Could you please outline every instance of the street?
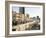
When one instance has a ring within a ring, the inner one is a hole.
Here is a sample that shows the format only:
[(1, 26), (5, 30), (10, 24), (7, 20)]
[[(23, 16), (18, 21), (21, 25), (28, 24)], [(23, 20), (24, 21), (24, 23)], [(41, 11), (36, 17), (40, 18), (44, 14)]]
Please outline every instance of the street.
[(32, 21), (34, 22), (30, 22), (23, 24), (17, 25), (12, 27), (13, 31), (15, 28), (16, 31), (20, 31), (29, 30), (35, 30), (39, 28), (39, 27), (36, 26), (38, 25), (37, 21)]

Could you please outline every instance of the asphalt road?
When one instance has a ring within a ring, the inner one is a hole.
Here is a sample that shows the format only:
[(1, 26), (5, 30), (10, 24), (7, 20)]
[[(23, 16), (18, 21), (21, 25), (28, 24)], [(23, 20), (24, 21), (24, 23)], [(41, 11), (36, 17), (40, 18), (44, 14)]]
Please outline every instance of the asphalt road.
[(35, 21), (31, 22), (29, 22), (27, 23), (14, 26), (13, 27), (12, 29), (17, 29), (18, 30), (19, 28), (20, 32), (22, 30), (39, 30), (40, 29), (40, 25), (37, 25), (39, 24)]

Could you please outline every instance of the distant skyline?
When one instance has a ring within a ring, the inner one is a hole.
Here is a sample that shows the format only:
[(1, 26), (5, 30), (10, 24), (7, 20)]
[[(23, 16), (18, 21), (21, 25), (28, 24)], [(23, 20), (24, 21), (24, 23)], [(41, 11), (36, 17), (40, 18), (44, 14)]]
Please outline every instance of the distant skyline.
[[(42, 11), (43, 10), (39, 7), (25, 7), (25, 14), (29, 14), (30, 17), (34, 17), (39, 16), (40, 18)], [(12, 9), (12, 10), (17, 12), (18, 14), (19, 12), (19, 7), (17, 7), (13, 6)]]

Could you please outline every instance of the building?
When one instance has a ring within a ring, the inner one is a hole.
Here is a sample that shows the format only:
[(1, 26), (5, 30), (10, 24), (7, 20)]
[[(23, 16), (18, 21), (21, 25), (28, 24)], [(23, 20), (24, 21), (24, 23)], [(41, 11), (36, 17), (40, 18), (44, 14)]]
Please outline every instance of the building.
[(37, 21), (38, 19), (40, 23), (40, 18), (41, 17), (37, 16)]
[(24, 14), (25, 10), (25, 8), (24, 7), (20, 7), (19, 10), (20, 13)]
[(12, 18), (14, 22), (14, 23), (19, 24), (23, 22), (24, 21), (25, 15), (21, 13), (12, 13)]
[(19, 13), (15, 12), (17, 11), (12, 11), (12, 16), (13, 24), (16, 24), (14, 23), (18, 24), (27, 22), (29, 19), (29, 14), (26, 14), (26, 17), (24, 11), (24, 7), (20, 7), (19, 9)]
[(16, 15), (16, 21), (19, 20), (23, 20), (25, 16), (25, 15), (20, 13), (16, 13), (15, 17)]

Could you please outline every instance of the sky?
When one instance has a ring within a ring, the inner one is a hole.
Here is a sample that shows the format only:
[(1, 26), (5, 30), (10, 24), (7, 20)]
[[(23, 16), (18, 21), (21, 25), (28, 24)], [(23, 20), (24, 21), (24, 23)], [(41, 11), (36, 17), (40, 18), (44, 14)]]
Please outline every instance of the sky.
[[(30, 17), (34, 17), (39, 16), (40, 18), (42, 11), (43, 10), (39, 7), (25, 7), (25, 14), (29, 14)], [(15, 12), (19, 13), (19, 7), (16, 7), (14, 6), (12, 7), (13, 11), (17, 11)]]

